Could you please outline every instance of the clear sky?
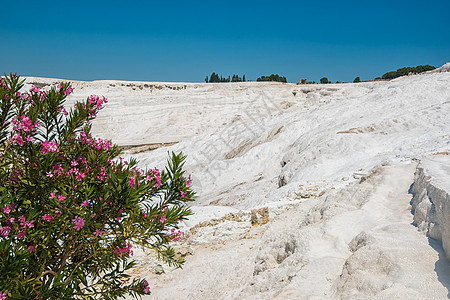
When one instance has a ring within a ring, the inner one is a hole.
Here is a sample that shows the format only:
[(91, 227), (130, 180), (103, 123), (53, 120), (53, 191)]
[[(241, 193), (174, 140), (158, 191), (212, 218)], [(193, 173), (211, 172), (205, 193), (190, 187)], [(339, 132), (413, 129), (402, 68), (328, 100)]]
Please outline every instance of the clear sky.
[(274, 73), (286, 76), (289, 82), (297, 82), (299, 78), (318, 81), (324, 75), (332, 81), (351, 81), (357, 76), (366, 81), (401, 67), (428, 64), (438, 66), (450, 61), (450, 0), (425, 1), (421, 0), (327, 1), (233, 1), (114, 1), (40, 1), (0, 0), (0, 73), (16, 72), (21, 75), (49, 77), (78, 80), (116, 79), (125, 80), (201, 82), (213, 72), (226, 76), (236, 74), (255, 80), (258, 76)]

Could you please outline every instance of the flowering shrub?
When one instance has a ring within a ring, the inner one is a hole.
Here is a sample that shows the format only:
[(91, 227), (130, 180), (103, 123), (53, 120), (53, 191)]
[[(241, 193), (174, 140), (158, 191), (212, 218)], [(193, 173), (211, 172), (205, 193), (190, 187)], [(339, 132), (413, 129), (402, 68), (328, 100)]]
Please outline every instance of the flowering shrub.
[(133, 244), (154, 249), (160, 258), (173, 266), (180, 267), (183, 261), (175, 259), (174, 251), (168, 244), (180, 237), (177, 224), (192, 213), (185, 203), (196, 198), (190, 186), (190, 176), (186, 177), (182, 168), (185, 157), (181, 154), (172, 154), (166, 169), (162, 173), (157, 169), (143, 170), (136, 167), (136, 161), (113, 160), (120, 154), (120, 149), (109, 141), (91, 137), (91, 122), (107, 100), (93, 95), (83, 102), (78, 102), (69, 113), (64, 108), (65, 98), (73, 91), (69, 83), (63, 83), (45, 92), (34, 87), (27, 93), (20, 93), (23, 84), (18, 75), (11, 75), (0, 78), (0, 299), (116, 299), (127, 294), (137, 298), (150, 292), (149, 284), (144, 279), (132, 278), (126, 273), (136, 264), (131, 260)]

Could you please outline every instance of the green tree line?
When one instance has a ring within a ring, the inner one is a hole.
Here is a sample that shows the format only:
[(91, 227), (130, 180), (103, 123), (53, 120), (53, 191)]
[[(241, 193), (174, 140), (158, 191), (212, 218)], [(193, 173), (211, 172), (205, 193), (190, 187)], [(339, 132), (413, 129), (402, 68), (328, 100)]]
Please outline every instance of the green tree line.
[(286, 77), (278, 75), (279, 74), (272, 74), (269, 76), (262, 76), (257, 78), (257, 81), (270, 81), (281, 82), (285, 82), (286, 84), (287, 80)]
[(386, 73), (382, 75), (382, 79), (392, 79), (410, 74), (411, 73), (420, 73), (435, 69), (436, 67), (429, 65), (418, 65), (420, 66), (412, 67), (405, 67), (398, 69), (395, 71), (391, 71)]
[(205, 81), (207, 83), (212, 83), (231, 82), (245, 82), (246, 80), (245, 73), (242, 78), (239, 75), (233, 74), (232, 77), (228, 76), (229, 77), (224, 77), (220, 75), (220, 76), (214, 72), (209, 76), (211, 77), (206, 76)]

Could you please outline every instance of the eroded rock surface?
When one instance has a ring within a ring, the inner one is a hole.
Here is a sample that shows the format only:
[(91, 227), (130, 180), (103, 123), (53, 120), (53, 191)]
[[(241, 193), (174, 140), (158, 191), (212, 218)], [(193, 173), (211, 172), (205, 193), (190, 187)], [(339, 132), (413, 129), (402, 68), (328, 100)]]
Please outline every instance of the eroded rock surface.
[(418, 167), (415, 174), (414, 183), (411, 188), (411, 192), (414, 196), (411, 202), (414, 214), (414, 224), (429, 237), (441, 241), (446, 254), (447, 259), (450, 260), (450, 156), (446, 155), (438, 155), (425, 158)]

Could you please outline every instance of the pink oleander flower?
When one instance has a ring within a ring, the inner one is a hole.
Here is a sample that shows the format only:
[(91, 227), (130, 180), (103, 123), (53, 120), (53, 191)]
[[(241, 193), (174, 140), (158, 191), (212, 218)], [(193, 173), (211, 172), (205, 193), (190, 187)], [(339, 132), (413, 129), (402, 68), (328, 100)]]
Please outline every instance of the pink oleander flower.
[(101, 180), (102, 181), (106, 180), (107, 176), (107, 174), (105, 172), (101, 171), (97, 177), (97, 179)]
[(23, 222), (25, 223), (23, 225), (26, 229), (26, 227), (31, 228), (35, 227), (34, 226), (34, 220), (30, 221)]
[(82, 218), (78, 216), (77, 216), (72, 220), (74, 224), (74, 229), (76, 229), (78, 231), (82, 229), (85, 223), (85, 220)]
[(155, 185), (156, 187), (160, 187), (162, 184), (160, 171), (156, 168), (153, 169), (149, 171), (151, 171), (151, 174), (147, 173), (146, 179), (149, 181), (153, 179), (155, 179), (156, 183)]
[(16, 143), (20, 145), (21, 146), (23, 146), (25, 143), (20, 134), (18, 133), (17, 133), (12, 137), (11, 141)]
[(162, 223), (165, 223), (167, 220), (165, 216), (163, 216), (160, 218), (160, 222)]
[(181, 191), (181, 197), (184, 198), (186, 197), (186, 193), (183, 191)]
[(31, 253), (35, 251), (35, 247), (33, 246), (29, 246), (28, 248)]
[(40, 91), (37, 87), (33, 86), (32, 86), (30, 90), (30, 92), (32, 92), (39, 93)]
[(54, 218), (50, 215), (46, 214), (41, 218), (48, 222), (50, 222), (54, 220)]
[(98, 110), (102, 108), (103, 104), (108, 102), (106, 98), (104, 97), (100, 98), (100, 97), (95, 95), (91, 95), (88, 99), (88, 101), (90, 104), (94, 104), (96, 109)]
[(80, 173), (76, 175), (76, 180), (78, 181), (82, 181), (83, 178), (85, 178), (85, 173), (81, 173), (83, 172)]
[(7, 215), (11, 212), (11, 208), (9, 205), (3, 208), (3, 212)]
[(86, 207), (90, 206), (89, 205), (88, 200), (85, 200), (81, 205), (81, 206)]
[(188, 180), (186, 182), (186, 186), (189, 187), (191, 186), (191, 175), (189, 175)]
[(28, 132), (32, 130), (33, 128), (33, 124), (30, 118), (26, 116), (21, 116), (18, 118), (22, 120), (20, 121), (16, 121), (16, 123), (17, 125), (12, 129), (17, 130), (22, 130), (26, 132)]
[[(64, 93), (66, 96), (72, 93), (73, 92), (73, 88), (69, 86), (64, 92)], [(61, 85), (62, 84), (58, 85), (58, 89), (60, 90), (64, 87)]]
[(150, 294), (150, 289), (149, 284), (146, 279), (145, 281), (144, 279), (144, 293), (148, 294), (149, 292)]
[(53, 167), (53, 174), (56, 175), (62, 175), (63, 173), (63, 169), (61, 165), (59, 164), (55, 164)]
[(52, 178), (53, 177), (53, 173), (50, 171), (48, 172), (46, 172), (46, 177)]
[(0, 300), (6, 300), (7, 293), (5, 292), (1, 292), (0, 290)]
[(56, 142), (52, 141), (45, 141), (41, 143), (42, 147), (43, 147), (42, 152), (42, 153), (46, 154), (50, 152), (59, 152), (58, 146), (59, 146)]
[(20, 240), (24, 239), (24, 238), (27, 234), (26, 229), (22, 229), (19, 233), (18, 235), (17, 233), (17, 238)]
[(63, 113), (63, 115), (67, 116), (68, 114), (68, 113), (65, 109), (64, 107), (60, 107), (58, 110), (58, 111)]
[(55, 192), (51, 192), (49, 198), (50, 199), (52, 199), (56, 197), (56, 193)]
[(11, 227), (7, 226), (3, 227), (0, 227), (0, 235), (4, 237), (7, 237), (9, 234), (11, 230)]
[(136, 176), (130, 176), (130, 178), (128, 182), (129, 186), (133, 188), (135, 187), (136, 180)]
[(65, 95), (69, 95), (69, 94), (73, 93), (73, 88), (69, 86), (65, 92), (64, 91)]
[(127, 254), (129, 253), (132, 257), (133, 253), (134, 252), (130, 249), (132, 248), (131, 244), (126, 244), (124, 241), (123, 246), (125, 247), (117, 247), (114, 251), (114, 253), (118, 255), (120, 257), (122, 257), (122, 255)]
[(29, 228), (33, 228), (34, 226), (34, 220), (30, 221), (26, 221), (26, 218), (22, 215), (17, 219), (20, 221), (20, 225), (25, 229), (28, 227)]
[(173, 241), (177, 241), (181, 239), (181, 237), (184, 237), (184, 232), (183, 232), (180, 230), (176, 231), (176, 229), (175, 228), (171, 228), (171, 234), (170, 234)]
[(57, 197), (59, 202), (61, 202), (65, 200), (67, 198), (65, 196), (61, 194), (62, 195), (58, 195)]
[(98, 229), (94, 232), (95, 237), (96, 236), (100, 236), (104, 234), (106, 232), (104, 230)]

